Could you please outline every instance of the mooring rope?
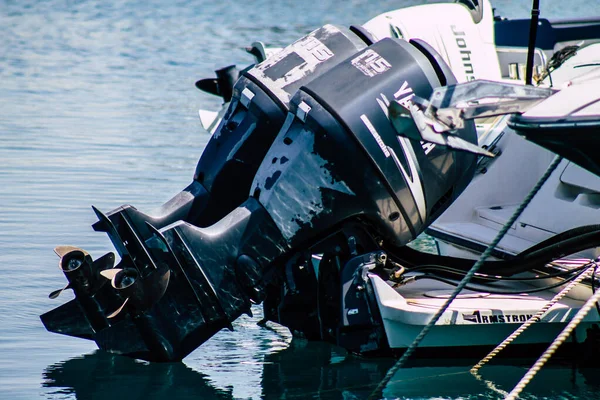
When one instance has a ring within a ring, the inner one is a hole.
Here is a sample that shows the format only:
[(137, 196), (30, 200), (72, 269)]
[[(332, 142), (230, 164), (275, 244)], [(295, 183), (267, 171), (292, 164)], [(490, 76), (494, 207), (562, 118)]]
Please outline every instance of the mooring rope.
[(391, 378), (404, 364), (414, 352), (418, 346), (436, 323), (452, 302), (470, 281), (514, 223), (541, 188), (562, 160), (557, 154), (545, 172), (499, 232), (495, 238), (485, 250), (477, 261), (457, 286), (442, 306), (414, 340), (399, 360), (387, 373), (370, 397), (379, 396), (383, 389)]
[(600, 300), (600, 291), (597, 291), (594, 295), (587, 300), (583, 307), (579, 310), (575, 316), (555, 339), (548, 348), (536, 362), (528, 371), (504, 400), (515, 400), (528, 383), (534, 378), (537, 373), (550, 358), (565, 340), (570, 336), (572, 332), (585, 317), (592, 308), (595, 307), (595, 303)]
[(571, 282), (560, 292), (556, 295), (535, 314), (531, 317), (481, 360), (469, 371), (473, 374), (476, 375), (479, 369), (483, 366), (499, 353), (505, 348), (530, 326), (541, 320), (541, 318), (548, 310), (565, 296), (572, 289), (580, 283), (584, 279), (590, 276), (596, 267), (596, 263), (592, 262), (588, 264), (591, 265), (585, 272), (579, 275), (576, 279)]

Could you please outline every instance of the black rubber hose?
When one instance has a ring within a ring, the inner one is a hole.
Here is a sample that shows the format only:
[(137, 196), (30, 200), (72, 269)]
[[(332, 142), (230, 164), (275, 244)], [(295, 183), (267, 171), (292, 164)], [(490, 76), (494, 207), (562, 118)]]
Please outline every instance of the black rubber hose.
[(537, 266), (544, 265), (550, 262), (564, 257), (571, 254), (600, 245), (600, 230), (569, 238), (527, 254), (523, 257), (518, 257), (513, 261), (516, 265), (503, 269), (503, 274), (511, 275), (529, 270)]
[(558, 234), (535, 245), (525, 250), (517, 255), (517, 257), (524, 256), (533, 252), (544, 248), (562, 241), (566, 239), (570, 239), (585, 234), (593, 232), (600, 231), (600, 225), (596, 224), (592, 225), (588, 225), (574, 228)]
[[(532, 281), (565, 276), (573, 274), (588, 267), (585, 265), (574, 268), (553, 273), (543, 274), (539, 274), (532, 277), (518, 277), (493, 275), (481, 273), (476, 273), (473, 279), (479, 280), (483, 282), (506, 281)], [(413, 272), (425, 272), (429, 271), (436, 272), (442, 272), (442, 275), (448, 274), (449, 275), (456, 275), (463, 276), (465, 271), (446, 267), (442, 265), (422, 265), (411, 269), (407, 272), (415, 273)]]
[[(519, 254), (513, 259), (505, 261), (488, 261), (484, 263), (479, 271), (480, 273), (505, 277), (530, 270), (533, 268), (542, 266), (552, 261), (574, 253), (600, 245), (600, 225), (589, 225), (572, 229), (556, 235), (529, 248)], [(422, 252), (406, 247), (401, 247), (392, 252), (398, 262), (409, 269), (424, 265), (440, 265), (459, 270), (469, 270), (473, 264), (474, 260), (455, 257), (441, 256)]]
[[(506, 295), (534, 293), (544, 291), (561, 286), (575, 279), (587, 270), (587, 269), (581, 269), (578, 273), (574, 274), (568, 278), (557, 283), (540, 288), (512, 291), (505, 291), (487, 287), (485, 288), (475, 287), (468, 285), (464, 287), (467, 289), (475, 292)], [(420, 275), (415, 277), (415, 281), (417, 280), (428, 279), (438, 281), (453, 286), (457, 286), (459, 283), (433, 275)], [(589, 264), (585, 266), (589, 268)]]

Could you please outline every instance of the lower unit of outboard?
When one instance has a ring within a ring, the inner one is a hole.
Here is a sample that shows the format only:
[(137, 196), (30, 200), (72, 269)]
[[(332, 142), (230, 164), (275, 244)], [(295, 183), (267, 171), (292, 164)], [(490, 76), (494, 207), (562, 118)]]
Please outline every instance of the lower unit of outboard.
[[(412, 95), (428, 98), (434, 88), (453, 79), (446, 66), (437, 64), (434, 57), (420, 47), (401, 40), (385, 39), (354, 54), (298, 90), (290, 101), (290, 112), (254, 175), (249, 196), (244, 203), (210, 226), (201, 227), (182, 220), (158, 229), (148, 224), (149, 238), (137, 241), (136, 246), (118, 241), (111, 219), (100, 214), (102, 229), (109, 232), (123, 258), (118, 266), (90, 272), (112, 283), (82, 294), (91, 298), (102, 292), (102, 298), (113, 296), (110, 305), (99, 305), (107, 314), (107, 326), (97, 329), (85, 324), (89, 319), (77, 296), (73, 302), (43, 315), (42, 319), (49, 330), (69, 334), (84, 330), (102, 349), (145, 359), (163, 361), (180, 360), (222, 328), (232, 328), (231, 323), (255, 303), (265, 302), (266, 318), (297, 329), (285, 314), (291, 295), (308, 305), (304, 310), (311, 334), (334, 342), (343, 337), (339, 332), (354, 332), (351, 339), (338, 341), (355, 352), (385, 346), (385, 337), (377, 327), (377, 313), (368, 302), (348, 302), (347, 296), (358, 296), (342, 286), (358, 286), (368, 273), (383, 273), (379, 249), (386, 245), (403, 246), (425, 229), (435, 216), (446, 208), (472, 178), (475, 156), (439, 146), (432, 148), (398, 135), (388, 117), (388, 106), (391, 100), (409, 102)], [(456, 135), (471, 142), (477, 142), (474, 127), (471, 123)], [(322, 257), (320, 263), (312, 262), (313, 255)], [(372, 317), (361, 315), (366, 310)]]

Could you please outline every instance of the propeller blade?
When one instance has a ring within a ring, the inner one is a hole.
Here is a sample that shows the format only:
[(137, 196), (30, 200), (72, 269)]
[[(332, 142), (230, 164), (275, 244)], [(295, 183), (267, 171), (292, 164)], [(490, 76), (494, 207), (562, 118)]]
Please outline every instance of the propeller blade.
[(221, 94), (218, 84), (218, 80), (214, 78), (209, 78), (205, 79), (202, 79), (196, 82), (195, 85), (197, 88), (207, 93), (215, 95), (220, 96)]
[(113, 318), (117, 316), (123, 309), (129, 300), (129, 298), (127, 298), (119, 308), (115, 311), (106, 317), (109, 318)]
[(74, 246), (66, 245), (62, 245), (64, 246), (58, 246), (54, 248), (54, 251), (57, 256), (61, 258), (65, 255), (73, 251), (81, 251), (85, 256), (89, 255), (89, 253), (82, 249)]
[(100, 274), (104, 277), (112, 281), (117, 274), (117, 273), (121, 271), (121, 269), (117, 268), (113, 268), (101, 271), (100, 270)]
[(67, 283), (63, 288), (56, 290), (50, 293), (49, 296), (50, 299), (54, 299), (58, 297), (63, 291), (70, 288), (70, 283)]

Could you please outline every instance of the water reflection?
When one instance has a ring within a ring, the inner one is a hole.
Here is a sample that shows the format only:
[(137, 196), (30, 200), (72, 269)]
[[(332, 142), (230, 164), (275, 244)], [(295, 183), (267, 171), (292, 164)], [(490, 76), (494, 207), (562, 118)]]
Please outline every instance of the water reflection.
[(395, 362), (391, 359), (363, 359), (345, 354), (345, 350), (320, 342), (309, 342), (302, 340), (292, 340), (288, 348), (279, 352), (265, 356), (262, 380), (263, 398), (270, 399), (318, 398), (323, 399), (366, 399), (383, 378), (388, 370)]
[(232, 399), (231, 391), (221, 390), (213, 387), (205, 375), (190, 368), (182, 363), (152, 363), (140, 362), (126, 357), (113, 355), (102, 351), (95, 352), (48, 366), (43, 373), (43, 386), (49, 388), (57, 388), (49, 394), (73, 394), (77, 400), (98, 399), (166, 399)]
[[(366, 399), (371, 398), (375, 390), (395, 361), (389, 358), (367, 359), (346, 355), (343, 350), (321, 343), (294, 340), (287, 349), (266, 356), (263, 369), (262, 386), (264, 398)], [(504, 360), (503, 364), (485, 366), (481, 371), (483, 376), (476, 378), (468, 371), (475, 361), (442, 359), (413, 361), (411, 368), (402, 368), (394, 374), (382, 392), (383, 397), (397, 399), (504, 399), (506, 392), (511, 390), (526, 372), (533, 360)], [(575, 396), (579, 399), (598, 399), (598, 394), (591, 382), (598, 370), (577, 370), (568, 365), (555, 364), (542, 370), (534, 381), (529, 385), (522, 398), (537, 398), (544, 396), (559, 398), (564, 395)]]
[[(121, 398), (125, 395), (130, 399), (234, 399), (233, 386), (218, 388), (210, 376), (211, 371), (197, 371), (182, 363), (163, 364), (140, 362), (124, 357), (98, 351), (93, 353), (48, 366), (43, 374), (43, 387), (56, 389), (48, 393), (53, 397), (73, 397), (79, 400), (97, 398)], [(341, 349), (324, 343), (293, 340), (287, 349), (266, 355), (263, 362), (260, 399), (365, 399), (369, 397), (395, 361), (391, 359), (364, 359), (348, 355)], [(527, 370), (526, 365), (518, 366), (491, 365), (482, 370), (483, 379), (477, 379), (468, 372), (469, 366), (421, 365), (402, 369), (394, 375), (383, 391), (383, 397), (398, 399), (503, 399), (505, 391), (510, 391)], [(568, 366), (555, 365), (543, 369), (528, 387), (522, 398), (558, 398), (598, 399), (598, 370), (576, 370)], [(244, 385), (243, 381), (232, 379), (232, 385)]]

